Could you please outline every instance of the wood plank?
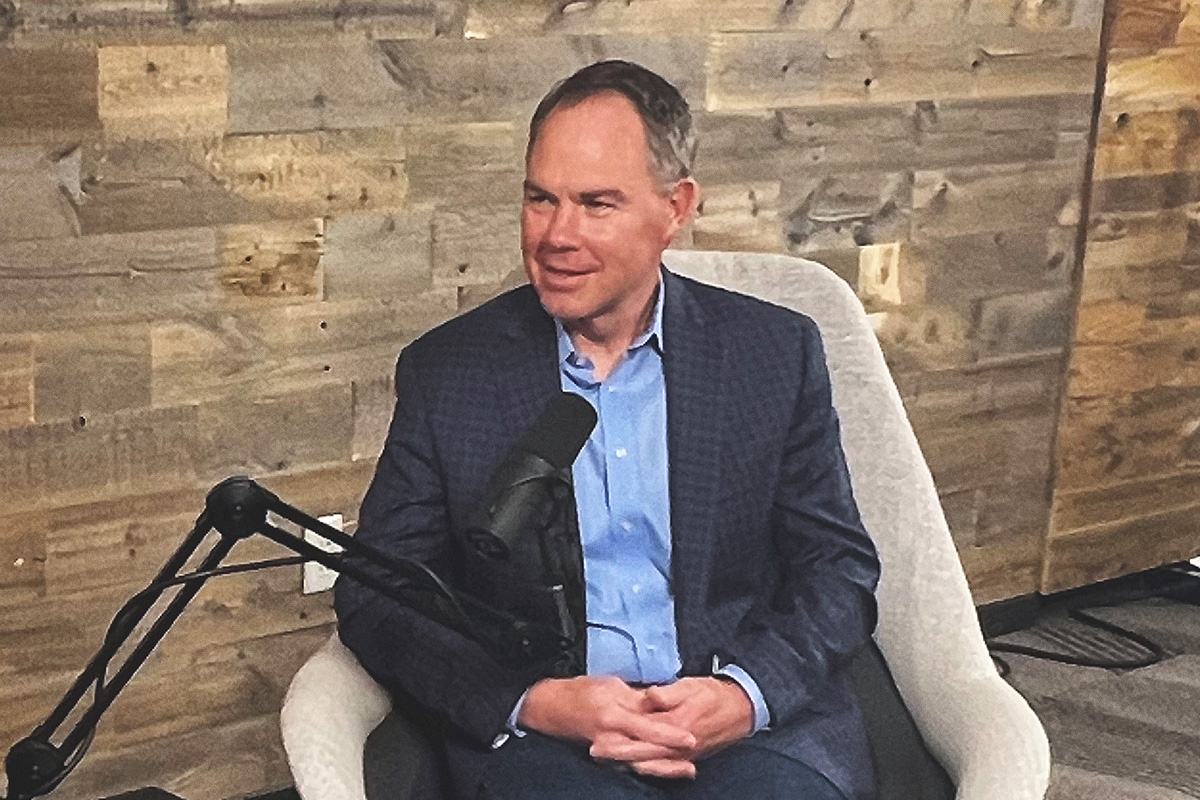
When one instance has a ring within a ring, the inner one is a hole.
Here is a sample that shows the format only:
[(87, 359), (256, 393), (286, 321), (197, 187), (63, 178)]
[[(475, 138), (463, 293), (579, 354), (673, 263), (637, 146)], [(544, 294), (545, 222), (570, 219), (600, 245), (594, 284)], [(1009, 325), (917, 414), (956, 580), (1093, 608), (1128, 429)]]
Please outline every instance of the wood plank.
[(1105, 93), (1107, 102), (1118, 104), (1122, 110), (1132, 113), (1136, 112), (1200, 107), (1200, 100), (1196, 96), (1194, 76), (1200, 72), (1200, 49), (1189, 46), (1161, 48), (1149, 54), (1115, 54), (1108, 66)]
[(374, 209), (403, 209), (407, 203), (408, 183), (405, 173), (406, 145), (402, 129), (383, 128), (258, 136), (254, 135), (225, 137), (205, 155), (205, 165), (214, 178), (229, 192), (279, 217), (311, 217)]
[(229, 69), (225, 46), (178, 45), (174, 46), (117, 46), (101, 47), (98, 53), (99, 75), (99, 113), (106, 137), (114, 139), (151, 139), (220, 136), (225, 132), (229, 98)]
[(32, 340), (37, 375), (34, 384), (35, 421), (77, 420), (111, 412), (148, 406), (151, 398), (151, 339), (149, 325), (74, 328), (36, 334)]
[(330, 384), (271, 397), (233, 398), (200, 405), (196, 420), (203, 436), (197, 470), (200, 475), (216, 480), (229, 475), (255, 475), (285, 471), (350, 459), (353, 436), (353, 406), (349, 384)]
[(676, 85), (689, 103), (699, 108), (703, 103), (707, 41), (699, 36), (660, 37), (617, 35), (609, 36), (541, 36), (492, 39), (469, 39), (399, 40), (379, 43), (390, 75), (401, 94), (401, 100), (413, 119), (448, 122), (479, 122), (499, 120), (528, 120), (541, 97), (560, 79), (593, 62), (611, 58), (627, 59), (645, 65)]
[(1125, 2), (1117, 5), (1110, 46), (1115, 49), (1126, 48), (1155, 48), (1173, 45), (1183, 14), (1180, 0), (1136, 0), (1136, 2)]
[(196, 229), (88, 236), (74, 238), (0, 244), (0, 331), (53, 330), (63, 325), (116, 324), (178, 315), (182, 308), (194, 314), (215, 307), (220, 264), (216, 230)]
[(1135, 175), (1159, 175), (1176, 172), (1200, 172), (1200, 110), (1187, 108), (1130, 113), (1111, 101), (1102, 111), (1093, 177), (1102, 180)]
[(1068, 397), (1059, 430), (1059, 466), (1057, 488), (1060, 492), (1079, 490), (1152, 476), (1174, 475), (1200, 465), (1200, 404), (1200, 387), (1163, 385), (1131, 394), (1108, 397)]
[(358, 380), (353, 383), (353, 398), (354, 432), (352, 454), (353, 460), (378, 458), (382, 450), (395, 406), (394, 372), (383, 376)]
[(896, 27), (859, 31), (723, 34), (712, 36), (712, 74), (706, 106), (709, 110), (729, 111), (839, 103), (888, 103), (975, 97), (1001, 97), (1091, 93), (1099, 40), (1096, 29), (1022, 29), (1005, 26), (941, 26), (933, 27)]
[(381, 214), (341, 216), (326, 220), (321, 259), (325, 300), (340, 301), (355, 298), (401, 298), (433, 288), (432, 243), (433, 214), (429, 207), (419, 207), (402, 214)]
[(407, 128), (408, 154), (406, 169), (410, 184), (410, 196), (413, 203), (460, 206), (519, 202), (524, 175), (524, 127), (510, 122), (441, 125), (435, 124), (412, 125)]
[(1177, 44), (1182, 45), (1192, 45), (1200, 43), (1200, 3), (1195, 0), (1184, 0), (1181, 7), (1183, 14), (1177, 33)]
[(1039, 411), (1018, 410), (977, 417), (954, 424), (917, 428), (918, 438), (940, 492), (945, 493), (988, 486), (1044, 480), (1048, 478), (1052, 457), (1052, 445), (1055, 416), (1053, 410)]
[(1165, 174), (1125, 176), (1099, 181), (1094, 184), (1092, 203), (1095, 212), (1132, 212), (1173, 209), (1200, 201), (1200, 172), (1173, 172)]
[(1002, 412), (1018, 412), (1033, 415), (1056, 412), (1059, 387), (1063, 373), (1063, 357), (1047, 357), (999, 365), (972, 365), (957, 369), (902, 374), (897, 376), (907, 414), (915, 428), (930, 430), (951, 425), (969, 425), (974, 418), (987, 418)]
[(1127, 270), (1140, 267), (1174, 266), (1181, 263), (1187, 247), (1189, 227), (1186, 213), (1181, 209), (1141, 212), (1094, 214), (1090, 225), (1084, 261), (1084, 302), (1121, 297), (1148, 297), (1146, 289), (1139, 289), (1123, 278)]
[(34, 382), (35, 372), (32, 341), (19, 337), (0, 337), (0, 429), (23, 426), (34, 421)]
[(1126, 346), (1092, 345), (1079, 344), (1073, 351), (1068, 396), (1075, 398), (1085, 398), (1146, 391), (1158, 387), (1194, 387), (1200, 384), (1200, 345), (1192, 335), (1179, 340), (1138, 343)]
[(235, 301), (243, 299), (252, 300), (255, 308), (262, 308), (264, 301), (294, 302), (320, 300), (323, 295), (323, 275), (320, 268), (323, 219), (272, 222), (258, 225), (229, 226), (221, 230), (221, 251), (222, 265), (220, 283), (226, 297)]
[(905, 244), (902, 254), (906, 263), (910, 263), (926, 275), (925, 292), (930, 303), (955, 304), (1003, 294), (1064, 288), (1069, 285), (1074, 261), (1074, 230), (1069, 228), (1049, 228), (1033, 227), (924, 240)]
[(1003, 295), (979, 301), (978, 314), (972, 335), (976, 358), (980, 360), (1031, 353), (1064, 352), (1070, 343), (1072, 318), (1072, 295), (1068, 287), (1059, 289)]
[(517, 202), (500, 206), (468, 207), (440, 210), (433, 216), (433, 277), (435, 286), (458, 286), (499, 283), (515, 273), (524, 273), (520, 247), (520, 206)]
[(780, 182), (749, 182), (743, 183), (705, 185), (702, 190), (703, 198), (693, 228), (693, 243), (696, 249), (784, 253), (782, 226), (779, 213)]
[(61, 159), (55, 160), (45, 157), (41, 148), (33, 147), (0, 148), (0, 195), (7, 199), (0, 207), (0, 241), (14, 241), (72, 236), (79, 235), (80, 227), (68, 195), (63, 191), (59, 172)]
[(1041, 540), (1027, 537), (1000, 545), (976, 548), (959, 548), (959, 556), (964, 568), (975, 604), (979, 605), (1028, 594), (1039, 590), (1039, 579), (1042, 568)]
[(105, 140), (82, 149), (81, 180), (84, 195), (76, 210), (84, 234), (129, 232), (219, 226), (224, 224), (262, 222), (271, 218), (268, 210), (222, 185), (205, 167), (206, 143), (191, 140), (121, 141)]
[(192, 526), (198, 513), (182, 513), (175, 511), (165, 514), (88, 524), (55, 524), (48, 515), (40, 515), (32, 529), (43, 530), (46, 543), (45, 577), (46, 595), (53, 597), (101, 588), (130, 587), (129, 595), (151, 582), (171, 554), (177, 549)]
[(912, 172), (877, 173), (842, 173), (825, 176), (812, 176), (784, 183), (781, 192), (781, 205), (785, 220), (785, 233), (790, 252), (797, 256), (813, 251), (896, 241), (908, 239), (913, 198)]
[(1151, 513), (1136, 519), (1096, 526), (1049, 538), (1046, 542), (1046, 561), (1039, 591), (1046, 593), (1060, 591), (1165, 564), (1188, 559), (1200, 554), (1200, 505), (1194, 504), (1183, 508)]
[(1077, 311), (1076, 332), (1076, 343), (1082, 345), (1119, 345), (1132, 346), (1142, 343), (1169, 341), (1200, 341), (1200, 306), (1192, 314), (1181, 316), (1162, 316), (1153, 306), (1140, 303), (1115, 300), (1081, 305)]
[(101, 130), (97, 96), (98, 64), (95, 52), (60, 49), (28, 49), (0, 48), (0, 73), (6, 77), (0, 85), (0, 140), (6, 145), (37, 144), (43, 146), (55, 146), (97, 133)]
[(853, 105), (826, 105), (759, 111), (695, 113), (700, 145), (696, 176), (705, 184), (779, 180), (783, 176), (845, 171), (945, 168), (949, 166), (1043, 161), (1056, 157), (1062, 132), (1086, 130), (1090, 114), (1090, 95), (1049, 95), (1042, 97), (926, 100), (917, 102)]
[[(717, 0), (656, 0), (652, 2), (627, 2), (623, 0), (599, 0), (566, 5), (548, 0), (472, 0), (466, 23), (467, 36), (474, 38), (493, 38), (537, 34), (606, 35), (629, 33), (648, 35), (700, 35), (712, 32), (785, 29), (829, 29), (837, 26), (845, 16), (860, 4), (841, 0), (821, 0), (799, 4), (781, 3), (777, 0), (748, 0), (734, 4)], [(872, 26), (889, 25), (894, 13), (882, 14), (889, 4), (866, 3), (874, 8), (875, 14), (865, 15), (859, 10), (860, 21), (871, 20)]]
[(23, 0), (19, 8), (21, 28), (25, 30), (51, 30), (62, 36), (64, 31), (122, 27), (139, 28), (143, 31), (170, 26), (174, 21), (169, 0)]
[(1107, 484), (1102, 487), (1076, 490), (1055, 490), (1051, 535), (1056, 536), (1077, 529), (1139, 517), (1149, 512), (1179, 508), (1193, 504), (1200, 493), (1200, 473), (1193, 471), (1172, 475), (1137, 476), (1128, 481)]
[(218, 321), (196, 318), (156, 325), (152, 331), (153, 404), (168, 405), (305, 390), (323, 383), (342, 383), (378, 377), (392, 373), (399, 350), (426, 330), (456, 314), (456, 294), (452, 286), (395, 300), (364, 300), (307, 304), (231, 313)]
[(1070, 226), (1077, 221), (1082, 164), (1075, 162), (1039, 162), (1019, 165), (987, 165), (915, 172), (913, 189), (913, 240), (919, 241), (986, 232), (998, 232), (1018, 228)]
[(200, 731), (181, 737), (172, 737), (142, 746), (112, 750), (98, 737), (95, 754), (87, 758), (56, 793), (66, 800), (84, 800), (112, 792), (130, 791), (153, 784), (191, 800), (218, 800), (244, 793), (246, 785), (270, 790), (287, 787), (291, 781), (279, 736), (278, 712), (233, 724), (219, 731)]
[(286, 42), (267, 48), (253, 42), (231, 42), (227, 50), (230, 71), (228, 132), (235, 134), (389, 127), (403, 122), (414, 114), (414, 108), (404, 89), (391, 78), (378, 46), (358, 34), (343, 34), (308, 41)]
[(971, 359), (969, 338), (970, 320), (966, 310), (932, 305), (875, 312), (871, 315), (876, 334), (892, 373), (900, 373), (959, 368), (966, 365)]
[(195, 406), (129, 411), (59, 422), (51, 422), (0, 432), (0, 500), (10, 512), (92, 500), (105, 496), (151, 491), (155, 488), (193, 482), (196, 472), (193, 442), (197, 440), (198, 415)]

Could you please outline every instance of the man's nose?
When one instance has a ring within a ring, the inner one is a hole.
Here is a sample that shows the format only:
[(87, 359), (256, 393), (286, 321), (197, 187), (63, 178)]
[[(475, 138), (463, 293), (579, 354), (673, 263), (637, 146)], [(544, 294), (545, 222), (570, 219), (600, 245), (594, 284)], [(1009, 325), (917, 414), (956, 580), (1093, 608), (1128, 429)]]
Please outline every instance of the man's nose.
[(553, 211), (546, 233), (546, 243), (556, 248), (570, 248), (578, 245), (580, 215), (578, 206), (569, 202), (560, 202)]

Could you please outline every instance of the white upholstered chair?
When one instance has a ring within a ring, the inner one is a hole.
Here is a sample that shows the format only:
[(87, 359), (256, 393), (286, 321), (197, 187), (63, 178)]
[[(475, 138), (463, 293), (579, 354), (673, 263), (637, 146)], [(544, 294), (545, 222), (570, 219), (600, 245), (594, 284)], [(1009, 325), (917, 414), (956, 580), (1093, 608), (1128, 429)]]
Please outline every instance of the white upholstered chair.
[[(959, 800), (1035, 800), (1044, 796), (1049, 781), (1050, 757), (1046, 733), (1025, 700), (998, 675), (987, 652), (968, 587), (929, 472), (869, 322), (855, 294), (845, 282), (816, 262), (776, 255), (670, 251), (663, 257), (669, 268), (702, 281), (749, 293), (812, 316), (822, 332), (853, 485), (864, 523), (876, 543), (882, 565), (878, 590), (879, 620), (875, 638), (905, 704), (927, 746), (955, 784)], [(284, 744), (302, 800), (364, 800), (363, 755), (365, 739), (391, 708), (389, 698), (334, 636), (296, 673), (281, 714)]]

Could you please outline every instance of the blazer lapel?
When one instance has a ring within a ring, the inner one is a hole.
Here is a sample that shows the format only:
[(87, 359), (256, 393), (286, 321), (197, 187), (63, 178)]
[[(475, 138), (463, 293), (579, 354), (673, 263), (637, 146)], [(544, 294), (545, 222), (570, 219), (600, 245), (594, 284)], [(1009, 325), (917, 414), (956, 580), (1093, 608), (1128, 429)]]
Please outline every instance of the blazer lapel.
[(716, 500), (719, 490), (725, 395), (723, 384), (723, 348), (683, 280), (664, 269), (664, 368), (667, 391), (667, 422), (672, 541), (672, 573), (678, 643), (685, 674), (706, 673), (708, 665), (702, 663), (708, 655), (699, 649), (704, 637), (705, 608), (714, 546)]

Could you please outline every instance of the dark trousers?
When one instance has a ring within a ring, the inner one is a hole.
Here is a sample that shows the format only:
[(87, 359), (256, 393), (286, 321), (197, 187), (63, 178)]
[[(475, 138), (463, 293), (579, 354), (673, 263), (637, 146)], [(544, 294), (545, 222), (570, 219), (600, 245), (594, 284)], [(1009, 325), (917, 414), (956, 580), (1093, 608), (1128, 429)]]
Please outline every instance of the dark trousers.
[(584, 748), (531, 732), (524, 738), (513, 737), (489, 755), (491, 762), (475, 800), (658, 800), (846, 800), (828, 780), (801, 762), (744, 742), (733, 745), (699, 762), (695, 780), (675, 780), (647, 778), (594, 761)]

